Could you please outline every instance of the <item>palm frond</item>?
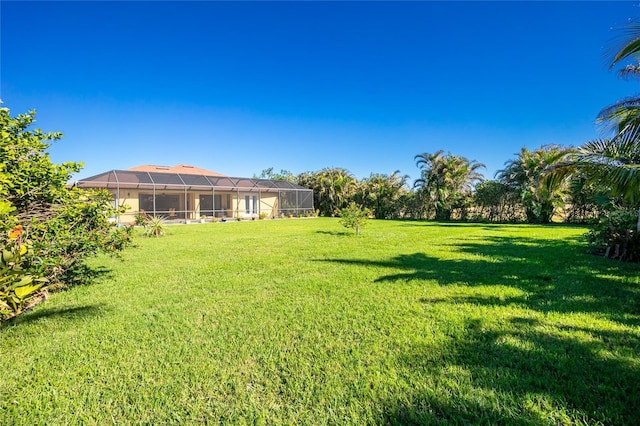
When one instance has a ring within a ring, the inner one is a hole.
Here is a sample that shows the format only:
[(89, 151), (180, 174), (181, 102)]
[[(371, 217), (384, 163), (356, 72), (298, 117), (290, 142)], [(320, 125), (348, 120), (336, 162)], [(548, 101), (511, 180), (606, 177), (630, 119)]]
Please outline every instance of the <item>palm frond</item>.
[(629, 64), (623, 68), (618, 71), (618, 73), (619, 77), (625, 80), (636, 79), (640, 79), (640, 64)]
[(627, 26), (621, 34), (620, 40), (623, 40), (622, 44), (617, 46), (614, 51), (615, 53), (611, 56), (609, 68), (611, 70), (622, 61), (629, 58), (640, 56), (640, 23), (635, 22)]

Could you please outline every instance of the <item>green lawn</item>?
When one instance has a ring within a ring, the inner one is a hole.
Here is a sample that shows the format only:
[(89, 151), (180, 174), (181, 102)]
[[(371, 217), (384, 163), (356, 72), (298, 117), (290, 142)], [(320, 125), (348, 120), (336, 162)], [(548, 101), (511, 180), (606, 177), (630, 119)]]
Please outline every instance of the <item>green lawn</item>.
[(91, 262), (95, 275), (93, 282), (59, 294), (0, 329), (0, 425), (56, 424), (347, 424), (640, 424), (640, 267), (589, 255), (581, 238), (585, 228), (558, 226), (448, 224), (373, 220), (360, 236), (351, 235), (333, 219), (294, 219), (169, 227), (169, 236), (157, 239), (137, 238), (138, 247), (127, 251), (124, 261), (103, 257)]

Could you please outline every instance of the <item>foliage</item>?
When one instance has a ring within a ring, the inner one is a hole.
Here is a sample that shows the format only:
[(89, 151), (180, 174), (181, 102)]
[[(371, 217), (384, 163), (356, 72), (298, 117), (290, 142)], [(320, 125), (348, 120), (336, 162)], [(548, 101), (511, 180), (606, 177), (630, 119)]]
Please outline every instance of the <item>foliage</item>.
[(166, 218), (159, 216), (152, 215), (148, 217), (144, 225), (143, 235), (149, 237), (160, 237), (166, 234)]
[(89, 260), (98, 284), (60, 294), (1, 328), (0, 425), (126, 424), (300, 424), (391, 425), (395, 424), (634, 425), (640, 417), (638, 374), (640, 359), (640, 264), (614, 262), (586, 253), (582, 226), (440, 224), (414, 221), (371, 221), (359, 239), (345, 236), (337, 219), (323, 218), (311, 220), (256, 221), (237, 226), (180, 226), (172, 228), (172, 238), (145, 239), (139, 247), (127, 252), (127, 263), (101, 256)]
[(482, 175), (478, 170), (485, 167), (482, 163), (449, 153), (445, 154), (441, 149), (432, 154), (428, 153), (419, 154), (415, 157), (418, 166), (421, 170), (421, 177), (415, 181), (414, 187), (419, 189), (423, 203), (434, 206), (436, 220), (450, 220), (454, 209), (464, 207), (468, 202), (471, 195), (474, 183), (482, 180)]
[(488, 180), (477, 183), (475, 189), (473, 202), (477, 209), (475, 219), (478, 219), (491, 222), (518, 222), (522, 220), (522, 211), (518, 197), (506, 184), (495, 180)]
[(340, 223), (345, 227), (354, 229), (357, 236), (361, 233), (361, 229), (366, 226), (369, 216), (371, 212), (368, 208), (364, 208), (356, 203), (352, 201), (348, 206), (340, 210), (339, 217), (340, 215)]
[[(50, 145), (50, 141), (59, 140), (63, 135), (58, 132), (45, 133), (40, 130), (27, 130), (35, 118), (35, 110), (12, 118), (8, 108), (0, 107), (0, 164), (3, 164), (0, 181), (0, 193), (6, 197), (5, 202), (9, 203), (20, 212), (24, 211), (34, 205), (40, 205), (44, 203), (56, 203), (67, 196), (66, 183), (71, 174), (77, 172), (81, 169), (81, 163), (66, 162), (62, 164), (52, 164), (49, 156), (45, 151)], [(12, 228), (12, 224), (6, 228)]]
[(314, 190), (314, 204), (322, 216), (334, 216), (343, 208), (347, 206), (356, 192), (358, 183), (351, 173), (345, 169), (339, 168), (326, 168), (316, 172), (308, 172), (298, 175), (297, 180), (300, 185)]
[[(552, 168), (547, 180), (554, 183), (568, 176), (582, 183), (595, 197), (605, 198), (612, 209), (606, 212), (599, 211), (600, 216), (597, 224), (586, 237), (594, 248), (609, 257), (632, 261), (640, 261), (639, 251), (640, 247), (640, 157), (640, 96), (619, 101), (601, 111), (597, 120), (610, 132), (612, 136), (586, 142), (580, 147), (572, 151), (566, 160)], [(640, 26), (632, 23), (628, 28), (622, 43), (611, 58), (610, 69), (613, 69), (627, 59), (632, 59), (636, 62), (621, 69), (620, 74), (626, 77), (640, 77), (640, 69), (638, 60), (640, 56)]]
[(401, 217), (405, 208), (401, 201), (404, 194), (408, 192), (407, 183), (407, 176), (401, 175), (399, 171), (395, 171), (391, 175), (381, 174), (371, 174), (369, 178), (363, 179), (359, 184), (355, 197), (360, 204), (372, 211), (373, 215), (378, 219), (391, 219)]
[(615, 208), (600, 217), (598, 222), (586, 235), (587, 240), (595, 252), (602, 254), (606, 257), (627, 261), (636, 262), (640, 262), (640, 232), (636, 231), (636, 226), (638, 215), (636, 209), (624, 208)]
[(580, 147), (571, 151), (565, 160), (555, 165), (551, 170), (548, 181), (555, 182), (567, 176), (577, 176), (582, 179), (597, 192), (613, 198), (621, 197), (629, 206), (640, 206), (640, 155), (640, 133), (624, 131), (611, 138), (600, 139), (587, 142)]
[[(598, 118), (600, 123), (605, 124), (615, 134), (612, 138), (588, 142), (579, 153), (578, 162), (589, 178), (600, 180), (609, 188), (613, 196), (621, 196), (627, 204), (637, 209), (637, 219), (636, 232), (640, 234), (640, 174), (640, 97), (634, 96), (617, 102), (601, 111)], [(632, 63), (628, 64), (619, 70), (622, 77), (640, 78), (640, 26), (636, 21), (627, 26), (621, 44), (610, 59), (610, 69), (614, 69), (625, 61), (631, 59)]]
[[(616, 48), (612, 49), (613, 54), (609, 58), (609, 66), (610, 70), (617, 68), (620, 76), (624, 78), (636, 79), (640, 78), (640, 26), (637, 22), (632, 22), (626, 28), (619, 39), (621, 42)], [(598, 116), (598, 121), (606, 126), (618, 135), (625, 133), (637, 133), (640, 129), (640, 97), (636, 96), (632, 96), (621, 100), (603, 109)], [(623, 62), (631, 59), (631, 62), (624, 64)]]
[(146, 224), (147, 220), (147, 216), (144, 214), (136, 214), (134, 217), (134, 224), (137, 226), (143, 226)]
[(33, 276), (34, 281), (46, 280), (49, 285), (63, 286), (65, 277), (82, 267), (83, 262), (90, 256), (99, 252), (118, 253), (131, 243), (127, 229), (118, 229), (111, 219), (121, 211), (113, 205), (113, 197), (107, 191), (86, 191), (66, 186), (71, 174), (80, 170), (82, 164), (69, 162), (61, 164), (53, 164), (46, 151), (51, 142), (61, 138), (62, 134), (29, 129), (35, 118), (34, 111), (11, 118), (9, 108), (0, 108), (0, 195), (4, 196), (0, 208), (0, 246), (8, 247), (12, 244), (5, 234), (17, 225), (23, 226), (22, 242), (28, 242), (29, 249), (20, 259), (20, 268), (26, 274)]
[(397, 204), (399, 206), (398, 217), (404, 219), (421, 219), (424, 217), (423, 212), (423, 205), (422, 201), (419, 197), (419, 192), (413, 191), (404, 192), (398, 199)]
[(551, 167), (563, 161), (571, 150), (555, 145), (545, 145), (533, 151), (523, 147), (515, 159), (510, 160), (505, 163), (506, 167), (497, 172), (497, 179), (517, 194), (525, 210), (527, 221), (531, 223), (550, 223), (556, 207), (563, 204), (564, 180), (543, 181), (544, 174), (549, 171)]
[(296, 183), (296, 176), (292, 174), (289, 170), (281, 169), (280, 172), (275, 172), (272, 166), (268, 168), (263, 170), (259, 176), (254, 175), (253, 178), (258, 179), (281, 180), (286, 181), (293, 183)]
[(590, 183), (584, 174), (579, 172), (571, 174), (567, 182), (567, 188), (563, 212), (565, 221), (569, 223), (595, 223), (600, 215), (602, 214), (608, 201), (607, 197), (603, 196), (601, 189), (597, 185)]
[(85, 259), (100, 252), (106, 252), (116, 256), (131, 243), (130, 229), (126, 227), (117, 227), (110, 218), (118, 211), (111, 206), (112, 196), (106, 190), (90, 191), (75, 188), (67, 190), (67, 198), (54, 206), (44, 209), (36, 218), (35, 211), (31, 211), (31, 220), (28, 225), (35, 255), (29, 262), (31, 270), (53, 282), (60, 281), (63, 286), (69, 272), (75, 275), (72, 270), (80, 267)]
[(45, 284), (46, 280), (41, 278), (36, 278), (23, 269), (23, 256), (27, 254), (29, 242), (23, 239), (23, 227), (17, 224), (13, 229), (9, 231), (7, 241), (4, 246), (0, 246), (0, 319), (10, 317), (19, 314), (22, 310), (35, 296), (37, 291)]

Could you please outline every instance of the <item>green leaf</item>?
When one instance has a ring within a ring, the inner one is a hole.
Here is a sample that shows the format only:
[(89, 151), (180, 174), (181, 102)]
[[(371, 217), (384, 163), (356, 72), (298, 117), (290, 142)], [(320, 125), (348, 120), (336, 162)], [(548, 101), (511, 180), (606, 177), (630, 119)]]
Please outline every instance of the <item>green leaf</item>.
[(18, 287), (27, 285), (32, 283), (33, 281), (33, 277), (29, 275), (25, 275), (25, 276), (21, 278), (21, 279), (17, 284), (16, 286)]
[(2, 252), (2, 261), (6, 263), (8, 263), (14, 260), (14, 256), (12, 252), (8, 250), (4, 249)]
[(14, 290), (15, 295), (21, 300), (30, 295), (42, 287), (41, 283), (37, 284), (35, 284), (23, 286), (19, 287)]
[(0, 202), (0, 215), (7, 215), (11, 213), (17, 209), (8, 201), (3, 200), (1, 201)]

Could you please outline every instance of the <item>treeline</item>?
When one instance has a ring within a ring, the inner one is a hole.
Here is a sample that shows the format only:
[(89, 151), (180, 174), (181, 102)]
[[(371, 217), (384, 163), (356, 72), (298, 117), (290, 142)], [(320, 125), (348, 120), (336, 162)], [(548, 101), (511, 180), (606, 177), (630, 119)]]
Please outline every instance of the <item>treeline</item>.
[(485, 167), (482, 163), (440, 150), (435, 152), (416, 155), (416, 165), (420, 170), (420, 177), (412, 182), (398, 171), (388, 174), (374, 173), (360, 181), (344, 168), (330, 168), (294, 175), (285, 170), (275, 174), (272, 169), (263, 170), (259, 177), (287, 180), (314, 190), (314, 204), (320, 216), (336, 216), (340, 210), (354, 202), (370, 210), (377, 219), (459, 220), (502, 223), (511, 222), (548, 223), (553, 220), (575, 223), (595, 222), (605, 206), (597, 201), (602, 195), (577, 175), (568, 176), (564, 179), (552, 179), (546, 178), (555, 168), (568, 161), (576, 150), (551, 145), (541, 147), (533, 151), (523, 148), (517, 156), (506, 163), (504, 169), (499, 171), (494, 179), (487, 179), (481, 172)]

